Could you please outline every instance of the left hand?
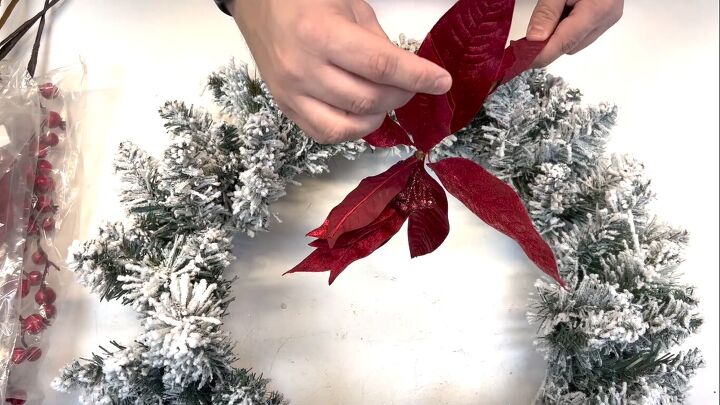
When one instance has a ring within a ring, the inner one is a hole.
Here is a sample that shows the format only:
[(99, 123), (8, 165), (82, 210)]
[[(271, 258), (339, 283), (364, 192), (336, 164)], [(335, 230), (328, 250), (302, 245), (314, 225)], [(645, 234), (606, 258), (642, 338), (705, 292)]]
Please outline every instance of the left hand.
[[(542, 41), (549, 38), (547, 45), (532, 64), (536, 68), (546, 66), (564, 54), (573, 55), (588, 46), (619, 20), (623, 12), (624, 0), (539, 0), (531, 17), (527, 32), (527, 39), (531, 41)], [(572, 8), (569, 15), (560, 22), (561, 15), (566, 7)]]

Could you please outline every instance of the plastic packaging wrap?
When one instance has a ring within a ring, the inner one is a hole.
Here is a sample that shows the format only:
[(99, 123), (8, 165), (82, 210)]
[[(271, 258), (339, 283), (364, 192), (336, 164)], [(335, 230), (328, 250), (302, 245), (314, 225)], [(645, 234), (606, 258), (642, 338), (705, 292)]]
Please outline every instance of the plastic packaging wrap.
[(22, 79), (24, 93), (10, 101), (8, 97), (0, 97), (0, 103), (10, 103), (16, 106), (12, 111), (0, 108), (0, 126), (5, 121), (12, 123), (19, 120), (27, 123), (25, 128), (13, 123), (13, 132), (18, 132), (24, 139), (13, 139), (5, 148), (15, 159), (5, 172), (8, 184), (7, 191), (3, 190), (0, 199), (7, 198), (14, 210), (7, 215), (10, 233), (5, 237), (7, 248), (0, 266), (3, 275), (2, 320), (2, 376), (8, 376), (3, 403), (19, 404), (42, 403), (41, 386), (35, 382), (49, 345), (43, 338), (43, 333), (50, 327), (57, 313), (58, 299), (62, 291), (57, 272), (63, 270), (64, 254), (55, 244), (55, 237), (61, 231), (75, 195), (74, 180), (78, 162), (79, 126), (78, 113), (83, 110), (85, 69), (79, 65), (54, 71), (32, 82)]
[(33, 187), (36, 162), (37, 139), (41, 129), (42, 116), (39, 95), (33, 82), (26, 76), (24, 65), (0, 63), (0, 294), (0, 399), (5, 403), (4, 394), (15, 341), (20, 328), (17, 293), (23, 269), (23, 261), (26, 231)]

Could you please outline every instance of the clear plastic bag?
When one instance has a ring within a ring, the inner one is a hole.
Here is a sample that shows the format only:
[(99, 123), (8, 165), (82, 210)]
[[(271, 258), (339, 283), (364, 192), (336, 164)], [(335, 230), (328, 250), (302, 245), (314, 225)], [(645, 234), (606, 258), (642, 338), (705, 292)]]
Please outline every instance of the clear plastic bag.
[[(26, 143), (28, 159), (32, 160), (31, 169), (24, 168), (23, 187), (12, 187), (8, 195), (20, 201), (20, 190), (24, 190), (23, 215), (16, 226), (14, 255), (12, 261), (6, 260), (12, 267), (12, 276), (7, 284), (8, 297), (2, 301), (15, 302), (7, 305), (13, 309), (3, 314), (3, 325), (13, 326), (7, 329), (7, 340), (0, 347), (6, 360), (1, 364), (3, 375), (9, 375), (3, 403), (19, 404), (42, 403), (41, 391), (33, 391), (39, 368), (42, 364), (49, 345), (43, 339), (43, 332), (51, 326), (57, 312), (57, 301), (62, 291), (58, 275), (63, 268), (65, 254), (54, 244), (54, 238), (61, 231), (77, 190), (74, 186), (74, 178), (77, 170), (80, 127), (79, 115), (84, 108), (85, 70), (83, 64), (56, 70), (32, 82), (25, 96), (36, 103), (34, 109), (30, 110), (28, 105), (17, 109), (16, 114), (26, 114), (32, 110), (36, 125)], [(6, 114), (1, 110), (0, 117)]]
[(24, 246), (33, 187), (36, 162), (37, 139), (41, 129), (42, 117), (39, 95), (34, 84), (26, 74), (24, 64), (0, 63), (0, 312), (0, 400), (5, 404), (5, 389), (16, 337), (20, 328), (18, 290), (23, 269)]

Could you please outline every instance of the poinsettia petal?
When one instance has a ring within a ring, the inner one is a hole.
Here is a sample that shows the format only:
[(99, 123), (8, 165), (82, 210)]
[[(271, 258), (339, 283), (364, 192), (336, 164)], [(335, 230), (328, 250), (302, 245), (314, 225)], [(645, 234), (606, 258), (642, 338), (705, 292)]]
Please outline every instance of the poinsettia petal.
[(329, 221), (326, 219), (321, 226), (307, 233), (306, 236), (320, 238), (324, 238), (326, 237)]
[(448, 206), (447, 198), (444, 189), (428, 174), (423, 165), (418, 167), (409, 182), (408, 187), (397, 196), (399, 204), (409, 212), (408, 233), (408, 238), (411, 257), (417, 257), (430, 253), (438, 248), (446, 238), (449, 233)]
[(320, 247), (329, 247), (326, 239), (316, 239), (307, 244), (309, 245), (307, 246), (319, 248)]
[(374, 231), (367, 233), (361, 238), (352, 244), (345, 247), (337, 247), (321, 246), (317, 248), (304, 260), (285, 274), (300, 272), (321, 272), (330, 271), (329, 284), (333, 283), (336, 278), (352, 263), (371, 254), (390, 240), (401, 228), (407, 217), (393, 205), (389, 205), (382, 214), (386, 219), (380, 222)]
[(352, 191), (346, 197), (342, 202), (331, 211), (327, 219), (328, 227), (325, 238), (329, 243), (331, 248), (343, 233), (364, 227), (372, 222), (377, 218), (390, 202), (406, 185), (413, 168), (418, 164), (418, 160), (413, 156), (403, 161), (399, 162), (386, 171), (378, 175), (366, 178)]
[[(418, 93), (404, 106), (395, 110), (398, 121), (406, 131), (412, 135), (415, 146), (422, 151), (427, 152), (444, 138), (451, 134), (450, 124), (453, 116), (454, 103), (450, 94), (434, 95)], [(418, 50), (419, 55), (441, 66), (444, 64), (434, 47), (433, 38), (429, 35)]]
[(387, 148), (399, 145), (413, 145), (412, 141), (404, 129), (399, 126), (390, 116), (386, 116), (380, 128), (363, 138), (367, 142), (372, 146), (377, 147), (382, 147)]
[(530, 41), (525, 38), (515, 41), (511, 41), (509, 46), (505, 50), (501, 65), (497, 77), (497, 83), (496, 87), (506, 83), (523, 72), (529, 69), (533, 62), (547, 44), (547, 40), (543, 41)]
[[(347, 247), (366, 237), (370, 233), (374, 232), (395, 214), (395, 211), (391, 209), (385, 209), (372, 223), (364, 227), (352, 231), (346, 232), (340, 236), (334, 244), (333, 248)], [(330, 247), (327, 239), (320, 238), (310, 243), (309, 246), (316, 247)], [(394, 201), (389, 204), (394, 204)]]
[(517, 241), (526, 254), (540, 269), (563, 285), (565, 285), (559, 274), (556, 259), (550, 247), (536, 230), (524, 205), (514, 190), (508, 185), (494, 176), (479, 165), (469, 160), (462, 158), (449, 158), (429, 165), (437, 174), (445, 188), (480, 218), (489, 225)]
[[(427, 151), (447, 136), (465, 127), (477, 114), (490, 91), (495, 85), (511, 23), (514, 5), (514, 0), (460, 0), (438, 21), (426, 38), (418, 52), (419, 55), (432, 61), (445, 68), (453, 76), (453, 86), (447, 95), (440, 96), (417, 95), (407, 105), (395, 111), (400, 123), (410, 134), (420, 150)], [(452, 114), (448, 123), (447, 118), (448, 105)]]

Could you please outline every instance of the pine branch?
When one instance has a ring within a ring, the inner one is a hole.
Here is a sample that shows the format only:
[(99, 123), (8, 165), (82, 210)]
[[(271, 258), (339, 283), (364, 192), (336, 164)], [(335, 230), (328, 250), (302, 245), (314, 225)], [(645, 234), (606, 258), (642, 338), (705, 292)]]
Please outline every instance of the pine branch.
[[(548, 374), (538, 398), (538, 403), (559, 404), (622, 404), (640, 402), (652, 397), (660, 403), (673, 403), (681, 399), (688, 386), (687, 378), (703, 362), (694, 360), (679, 368), (677, 354), (671, 354), (702, 322), (692, 288), (683, 284), (676, 275), (687, 240), (686, 232), (659, 224), (646, 209), (654, 196), (641, 164), (628, 157), (607, 155), (605, 147), (610, 131), (616, 120), (617, 108), (608, 105), (582, 106), (580, 92), (542, 71), (527, 72), (496, 91), (473, 122), (459, 134), (446, 140), (438, 157), (460, 155), (481, 163), (518, 190), (538, 228), (554, 247), (562, 275), (573, 288), (567, 292), (550, 283), (539, 280), (528, 318), (539, 326), (537, 343), (548, 359)], [(692, 359), (700, 359), (696, 351)]]

